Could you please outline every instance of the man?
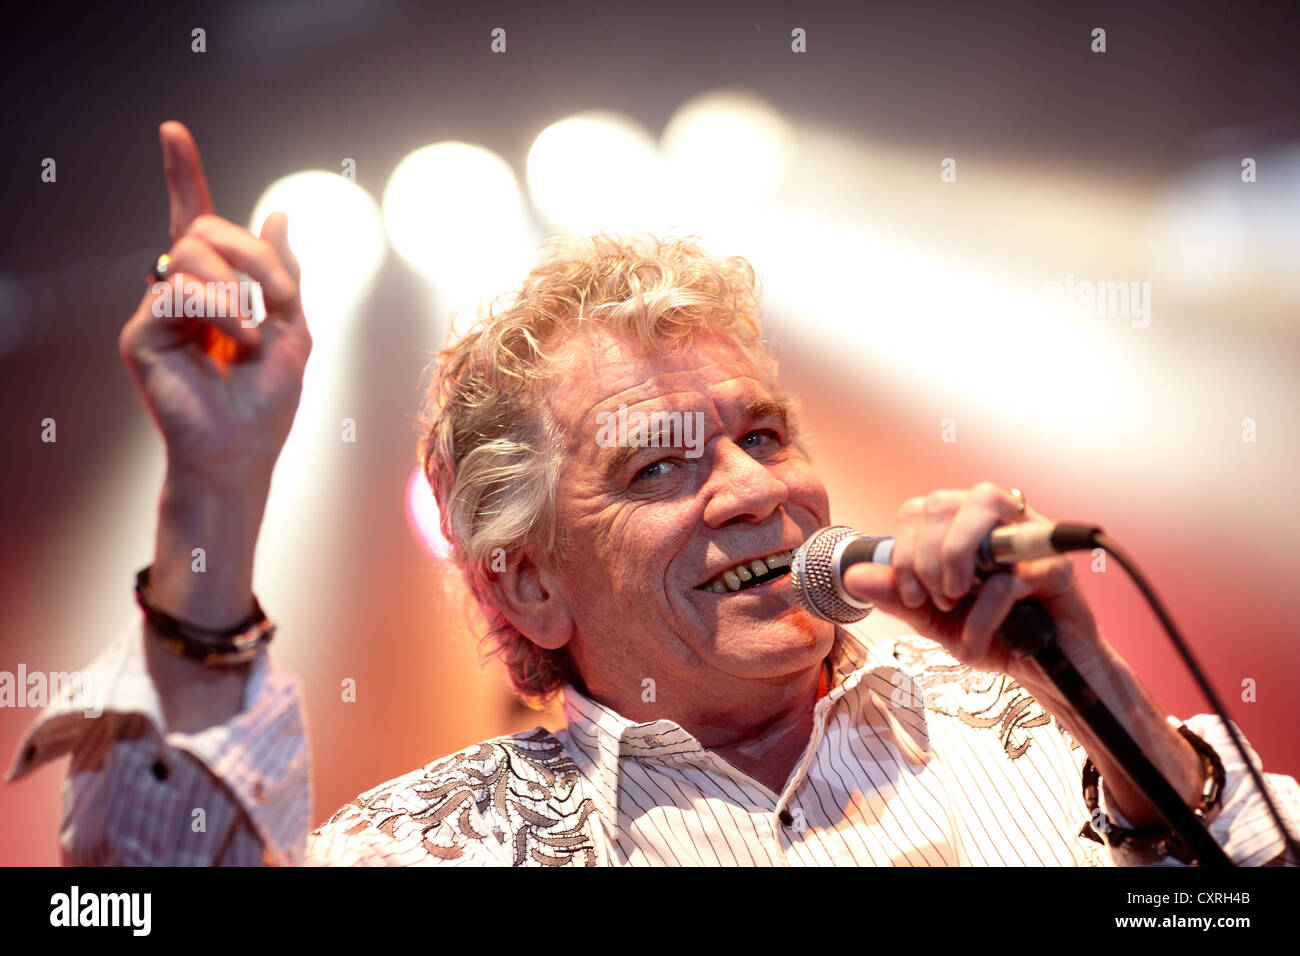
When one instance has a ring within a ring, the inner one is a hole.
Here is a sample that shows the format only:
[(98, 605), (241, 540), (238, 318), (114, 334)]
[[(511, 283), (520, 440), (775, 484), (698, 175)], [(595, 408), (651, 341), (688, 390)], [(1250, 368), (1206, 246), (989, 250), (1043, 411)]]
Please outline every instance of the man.
[[(989, 484), (920, 496), (901, 507), (892, 566), (856, 566), (845, 587), (907, 623), (921, 638), (881, 645), (812, 617), (792, 598), (789, 552), (832, 518), (826, 492), (805, 454), (758, 325), (753, 277), (743, 260), (711, 261), (689, 242), (556, 241), (515, 298), (441, 353), (425, 457), (453, 555), (491, 623), (491, 637), (519, 694), (543, 699), (562, 694), (568, 726), (556, 736), (540, 729), (474, 746), (364, 794), (308, 835), (307, 753), (294, 681), (271, 668), (259, 647), (261, 612), (251, 594), (252, 556), (273, 467), (294, 415), (310, 343), (284, 216), (271, 216), (259, 238), (213, 215), (194, 142), (178, 123), (162, 128), (175, 245), (156, 273), (162, 282), (235, 282), (238, 269), (263, 285), (268, 319), (252, 329), (213, 292), (207, 317), (157, 317), (146, 299), (121, 332), (122, 352), (168, 445), (154, 564), (140, 580), (144, 620), (95, 664), (109, 690), (99, 722), (53, 707), (32, 729), (13, 776), (61, 752), (74, 751), (62, 844), (74, 862), (146, 863), (795, 864), (1081, 864), (1179, 862), (1176, 842), (1148, 839), (1120, 847), (1117, 834), (1160, 826), (1156, 811), (1120, 775), (1068, 704), (1002, 649), (993, 634), (1016, 601), (1035, 596), (1053, 617), (1063, 650), (1236, 863), (1280, 861), (1286, 848), (1218, 719), (1202, 715), (1175, 729), (1101, 636), (1066, 559), (1026, 561), (970, 597), (976, 548), (991, 526), (1037, 515), (1019, 495)], [(1290, 777), (1267, 778), (1292, 827), (1300, 816), (1300, 789)], [(1094, 757), (1104, 797), (1094, 812), (1078, 792), (1084, 754)], [(201, 539), (208, 550), (206, 574), (190, 572), (190, 548)], [(611, 419), (657, 424), (660, 430), (608, 430)], [(202, 833), (190, 825), (193, 807), (206, 808)], [(1216, 773), (1224, 784), (1218, 798), (1205, 796)]]

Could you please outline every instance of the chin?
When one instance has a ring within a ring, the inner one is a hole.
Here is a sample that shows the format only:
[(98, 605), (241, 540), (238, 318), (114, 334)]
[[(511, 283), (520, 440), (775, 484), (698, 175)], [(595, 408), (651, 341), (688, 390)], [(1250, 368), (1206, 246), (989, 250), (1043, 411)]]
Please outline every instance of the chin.
[(742, 635), (716, 635), (715, 654), (718, 668), (741, 678), (772, 678), (800, 672), (816, 665), (829, 654), (834, 641), (834, 625), (802, 613), (795, 617), (785, 617), (757, 631)]

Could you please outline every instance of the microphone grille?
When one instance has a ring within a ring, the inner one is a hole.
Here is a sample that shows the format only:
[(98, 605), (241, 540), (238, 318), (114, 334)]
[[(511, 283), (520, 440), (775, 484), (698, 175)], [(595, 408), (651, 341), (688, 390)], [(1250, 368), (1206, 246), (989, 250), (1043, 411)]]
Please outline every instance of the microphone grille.
[(835, 555), (837, 545), (847, 538), (860, 537), (861, 533), (847, 526), (827, 526), (815, 532), (800, 546), (796, 549), (791, 562), (791, 575), (795, 592), (804, 608), (816, 617), (841, 624), (853, 623), (866, 617), (871, 609), (857, 607), (846, 602), (840, 595), (836, 580)]

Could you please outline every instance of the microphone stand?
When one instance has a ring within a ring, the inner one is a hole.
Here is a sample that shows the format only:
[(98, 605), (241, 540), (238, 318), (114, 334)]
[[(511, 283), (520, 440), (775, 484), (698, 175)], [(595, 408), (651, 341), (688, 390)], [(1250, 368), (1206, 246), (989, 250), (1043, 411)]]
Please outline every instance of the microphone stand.
[(1231, 861), (1177, 792), (1144, 754), (1137, 744), (1070, 662), (1057, 644), (1055, 625), (1050, 615), (1037, 600), (1028, 597), (1016, 604), (996, 634), (1004, 647), (1017, 659), (1030, 659), (1037, 665), (1043, 676), (1069, 704), (1096, 736), (1110, 761), (1119, 767), (1127, 781), (1144, 796), (1174, 833), (1194, 852), (1201, 867), (1232, 867)]

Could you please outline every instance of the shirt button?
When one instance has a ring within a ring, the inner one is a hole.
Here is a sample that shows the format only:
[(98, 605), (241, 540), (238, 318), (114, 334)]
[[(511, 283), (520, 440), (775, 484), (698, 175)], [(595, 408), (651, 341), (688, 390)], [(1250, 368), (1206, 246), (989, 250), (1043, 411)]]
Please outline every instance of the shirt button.
[(793, 822), (793, 817), (788, 809), (783, 808), (779, 814), (779, 820), (783, 827), (789, 828)]
[(645, 738), (645, 744), (651, 747), (656, 747), (660, 746), (661, 742), (660, 738), (656, 735), (650, 735)]
[(168, 775), (168, 768), (162, 760), (158, 760), (153, 763), (151, 770), (154, 777), (159, 781), (165, 781)]

